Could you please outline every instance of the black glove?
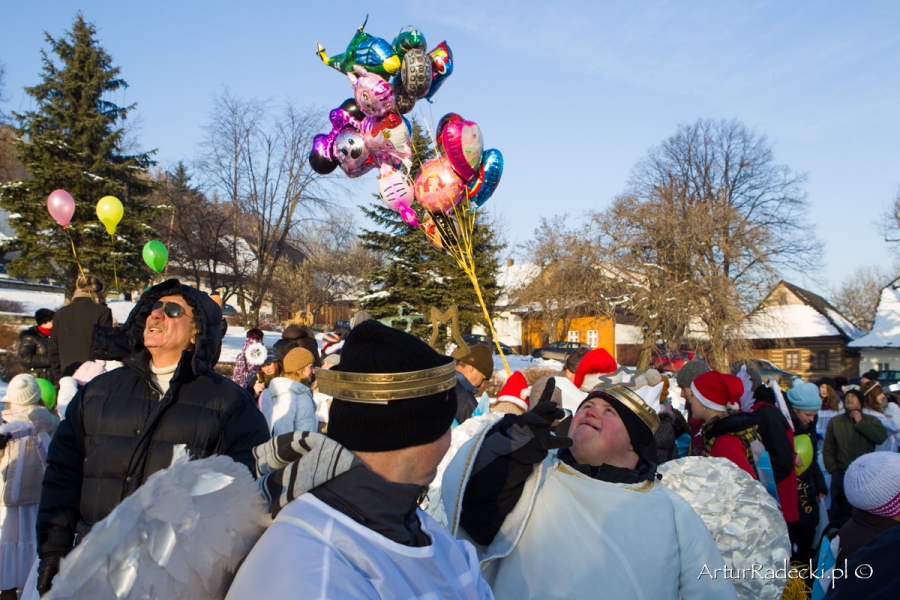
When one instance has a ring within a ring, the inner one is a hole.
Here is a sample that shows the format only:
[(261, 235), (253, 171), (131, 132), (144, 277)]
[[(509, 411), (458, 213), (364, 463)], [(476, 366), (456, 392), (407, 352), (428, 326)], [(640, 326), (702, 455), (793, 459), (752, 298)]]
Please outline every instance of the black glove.
[(566, 412), (555, 403), (550, 400), (555, 389), (555, 380), (550, 378), (538, 402), (532, 410), (524, 413), (516, 418), (516, 424), (529, 429), (541, 449), (547, 451), (554, 449), (571, 447), (574, 443), (570, 438), (554, 436), (551, 431), (552, 424), (566, 416)]
[(40, 559), (37, 572), (38, 572), (37, 590), (42, 596), (50, 590), (52, 586), (52, 581), (60, 569), (61, 556), (52, 556)]
[(12, 435), (8, 433), (0, 435), (0, 450), (5, 449), (5, 448), (11, 440), (12, 439)]

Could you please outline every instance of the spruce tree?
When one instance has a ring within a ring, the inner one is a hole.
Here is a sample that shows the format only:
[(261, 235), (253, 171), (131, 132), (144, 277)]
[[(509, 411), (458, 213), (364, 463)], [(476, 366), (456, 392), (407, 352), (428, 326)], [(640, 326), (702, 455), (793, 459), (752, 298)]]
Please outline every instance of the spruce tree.
[[(10, 273), (18, 277), (47, 277), (65, 281), (70, 292), (79, 273), (66, 232), (49, 216), (46, 204), (47, 197), (54, 189), (65, 189), (75, 198), (76, 210), (68, 229), (85, 273), (99, 276), (111, 290), (113, 281), (113, 259), (121, 289), (142, 285), (152, 275), (142, 262), (141, 247), (153, 234), (150, 224), (154, 210), (146, 203), (152, 186), (144, 175), (151, 163), (151, 153), (128, 154), (125, 150), (123, 123), (135, 105), (119, 107), (108, 98), (110, 94), (127, 87), (111, 57), (99, 44), (94, 26), (79, 12), (69, 33), (57, 40), (45, 33), (53, 58), (42, 49), (43, 67), (41, 84), (25, 89), (37, 105), (34, 110), (14, 115), (18, 123), (15, 146), (19, 159), (27, 171), (26, 178), (0, 186), (0, 206), (10, 212), (16, 239), (7, 245), (8, 250), (21, 252), (9, 265)], [(124, 206), (124, 216), (116, 230), (114, 256), (110, 237), (95, 213), (96, 202), (106, 194), (119, 198)]]
[[(377, 195), (378, 201), (361, 210), (376, 225), (377, 229), (365, 229), (360, 237), (365, 247), (380, 254), (386, 259), (384, 267), (372, 273), (367, 281), (370, 294), (360, 305), (375, 319), (397, 315), (397, 306), (407, 305), (427, 318), (414, 326), (413, 333), (426, 339), (431, 335), (430, 306), (444, 309), (456, 304), (460, 309), (460, 331), (467, 332), (476, 324), (487, 325), (475, 292), (468, 277), (449, 254), (437, 250), (427, 240), (422, 230), (409, 227), (401, 219), (398, 213), (385, 206)], [(503, 247), (495, 243), (496, 235), (480, 214), (475, 223), (473, 246), (478, 278), (484, 299), (490, 310), (500, 293), (496, 278), (498, 268), (498, 256)], [(422, 163), (436, 156), (432, 142), (416, 119), (412, 119), (412, 136), (413, 152), (411, 173), (416, 173)], [(421, 223), (428, 215), (417, 202), (414, 207)]]

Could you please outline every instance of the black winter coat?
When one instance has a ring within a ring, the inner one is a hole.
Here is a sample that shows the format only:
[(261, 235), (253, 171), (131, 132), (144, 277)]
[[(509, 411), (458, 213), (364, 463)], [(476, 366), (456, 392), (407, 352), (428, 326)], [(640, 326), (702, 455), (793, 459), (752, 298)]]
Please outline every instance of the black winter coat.
[(39, 331), (36, 325), (20, 332), (17, 353), (18, 361), (25, 371), (37, 378), (43, 378), (52, 381), (49, 345), (50, 338)]
[[(269, 439), (267, 423), (248, 393), (230, 380), (213, 372), (208, 363), (219, 353), (221, 311), (205, 294), (171, 279), (150, 289), (144, 294), (122, 328), (99, 328), (95, 331), (92, 358), (123, 360), (124, 366), (94, 378), (72, 400), (50, 446), (37, 523), (38, 554), (41, 558), (66, 555), (73, 546), (76, 529), (82, 533), (109, 514), (123, 499), (134, 492), (149, 476), (171, 464), (174, 445), (184, 444), (195, 459), (223, 453), (255, 470), (251, 449)], [(142, 347), (142, 331), (151, 306), (159, 297), (171, 294), (174, 287), (200, 317), (195, 351), (185, 351), (164, 397), (152, 383), (148, 351)], [(124, 358), (120, 353), (129, 346), (136, 350)]]
[(70, 304), (59, 309), (54, 316), (49, 346), (50, 352), (51, 368), (54, 384), (62, 377), (73, 375), (80, 365), (90, 359), (92, 333), (95, 324), (107, 327), (113, 326), (112, 313), (107, 306), (94, 303), (89, 297), (80, 297), (72, 300)]

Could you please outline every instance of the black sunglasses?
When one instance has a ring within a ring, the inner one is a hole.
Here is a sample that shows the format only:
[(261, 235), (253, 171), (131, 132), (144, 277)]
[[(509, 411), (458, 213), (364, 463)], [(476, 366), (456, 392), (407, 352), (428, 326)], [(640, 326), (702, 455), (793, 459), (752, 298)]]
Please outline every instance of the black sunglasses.
[(165, 315), (170, 318), (177, 318), (188, 315), (187, 314), (185, 307), (177, 303), (157, 301), (151, 308), (151, 312), (163, 307)]

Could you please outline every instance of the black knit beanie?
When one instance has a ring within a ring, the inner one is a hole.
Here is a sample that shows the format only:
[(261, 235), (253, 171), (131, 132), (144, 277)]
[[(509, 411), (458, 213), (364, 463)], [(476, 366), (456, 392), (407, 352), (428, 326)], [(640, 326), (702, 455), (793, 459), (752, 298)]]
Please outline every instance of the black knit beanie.
[[(456, 390), (451, 389), (437, 394), (402, 400), (393, 400), (385, 403), (355, 402), (334, 398), (329, 413), (328, 436), (350, 450), (366, 452), (381, 452), (422, 445), (435, 441), (445, 434), (451, 426), (457, 410)], [(446, 365), (454, 359), (439, 354), (424, 342), (412, 335), (369, 319), (361, 323), (351, 330), (344, 343), (339, 364), (331, 370), (338, 372), (361, 373), (396, 373), (424, 370)]]
[(579, 410), (584, 403), (593, 398), (601, 398), (610, 404), (617, 413), (622, 421), (625, 428), (629, 435), (632, 447), (637, 454), (646, 458), (648, 454), (647, 450), (652, 444), (654, 439), (654, 435), (650, 428), (633, 412), (620, 401), (612, 396), (598, 389), (597, 391), (591, 392), (579, 406)]
[(52, 321), (56, 313), (50, 309), (42, 308), (37, 310), (35, 314), (35, 320), (37, 325), (40, 326)]

